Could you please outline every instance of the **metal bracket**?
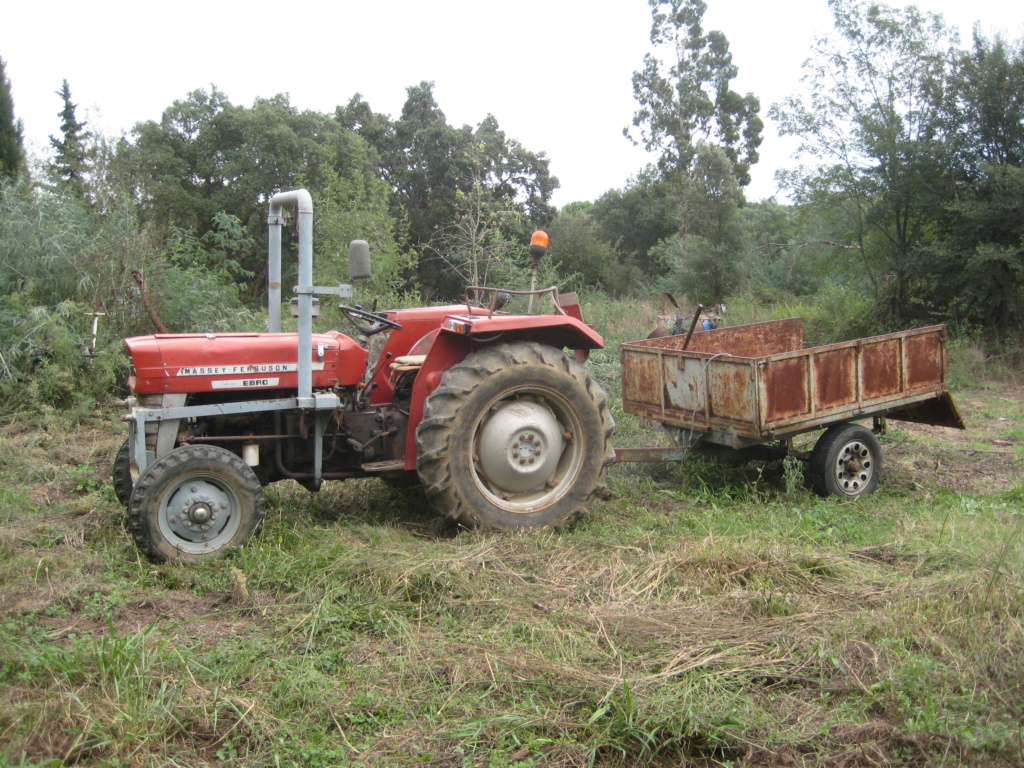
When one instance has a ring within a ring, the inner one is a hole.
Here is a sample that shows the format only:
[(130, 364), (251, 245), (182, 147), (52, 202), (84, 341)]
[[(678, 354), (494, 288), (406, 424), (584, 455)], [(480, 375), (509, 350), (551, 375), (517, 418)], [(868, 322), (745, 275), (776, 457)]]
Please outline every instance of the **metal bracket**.
[(292, 291), (297, 294), (324, 295), (333, 295), (342, 298), (351, 298), (353, 295), (353, 289), (351, 285), (347, 284), (340, 284), (336, 286), (295, 286)]

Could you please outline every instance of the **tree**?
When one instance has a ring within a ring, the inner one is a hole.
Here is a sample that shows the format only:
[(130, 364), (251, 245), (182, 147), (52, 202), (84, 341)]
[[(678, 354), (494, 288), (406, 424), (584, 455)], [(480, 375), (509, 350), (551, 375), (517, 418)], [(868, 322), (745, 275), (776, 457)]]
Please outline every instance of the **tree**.
[[(194, 231), (198, 238), (215, 228), (215, 218), (221, 211), (236, 217), (248, 228), (252, 243), (265, 243), (266, 201), (274, 191), (296, 187), (299, 179), (313, 190), (320, 186), (322, 171), (332, 167), (344, 173), (351, 163), (364, 163), (364, 156), (350, 157), (346, 133), (332, 117), (292, 107), (286, 95), (257, 99), (251, 108), (233, 104), (215, 86), (208, 92), (198, 89), (165, 110), (159, 122), (147, 121), (134, 127), (134, 142), (123, 141), (119, 147), (120, 162), (134, 181), (144, 220), (162, 226)], [(256, 276), (252, 282), (251, 298), (261, 294), (265, 285), (265, 250), (255, 246), (252, 252), (238, 255), (240, 266)]]
[(1024, 41), (1009, 43), (1000, 36), (988, 39), (976, 28), (973, 35), (972, 48), (955, 54), (947, 86), (943, 91), (942, 120), (945, 138), (951, 146), (955, 164), (964, 179), (975, 180), (984, 174), (984, 166), (1005, 165), (1024, 166)]
[(75, 111), (78, 106), (71, 101), (71, 94), (68, 82), (65, 78), (60, 91), (54, 92), (63, 99), (63, 109), (58, 113), (62, 120), (60, 140), (50, 135), (50, 141), (56, 153), (54, 159), (50, 165), (50, 171), (60, 184), (80, 199), (86, 199), (87, 175), (90, 163), (90, 150), (87, 143), (91, 135), (85, 130), (87, 124), (77, 120)]
[(20, 176), (24, 168), (24, 155), (22, 125), (21, 120), (14, 117), (14, 105), (10, 80), (6, 74), (6, 64), (0, 57), (0, 178), (15, 180)]
[[(354, 302), (365, 306), (374, 302), (386, 307), (403, 306), (415, 301), (413, 292), (417, 253), (405, 244), (403, 224), (392, 215), (390, 190), (374, 171), (373, 166), (354, 164), (344, 176), (333, 169), (325, 169), (322, 187), (314, 196), (314, 243), (319, 255), (314, 261), (314, 277), (317, 284), (332, 285), (348, 282), (347, 259), (349, 244), (353, 239), (366, 240), (370, 245), (372, 257), (372, 277), (358, 286)], [(372, 153), (372, 149), (359, 138), (354, 138), (363, 146), (356, 151)]]
[(682, 290), (690, 297), (705, 304), (719, 303), (740, 286), (745, 271), (744, 262), (749, 246), (748, 236), (739, 216), (742, 193), (733, 171), (731, 158), (718, 146), (702, 145), (698, 149), (691, 177), (687, 180), (701, 192), (690, 196), (689, 214), (695, 231), (700, 232), (684, 241), (678, 238), (668, 238), (654, 251), (676, 268), (669, 287), (673, 290)]
[(595, 202), (592, 214), (604, 239), (613, 245), (621, 263), (633, 263), (648, 277), (664, 276), (667, 266), (651, 254), (651, 249), (662, 240), (678, 231), (677, 206), (669, 187), (656, 168), (647, 168), (634, 177), (623, 190), (608, 190)]
[(601, 230), (593, 216), (593, 204), (574, 203), (565, 207), (547, 228), (551, 241), (551, 248), (548, 264), (553, 265), (558, 274), (558, 285), (565, 290), (585, 290), (589, 288), (597, 288), (611, 295), (620, 296), (629, 294), (643, 281), (640, 272), (629, 260), (621, 261), (611, 243), (603, 237)]
[(467, 149), (466, 159), (471, 165), (468, 188), (456, 188), (455, 195), (454, 219), (437, 228), (426, 250), (444, 266), (444, 270), (457, 277), (450, 289), (468, 286), (486, 286), (498, 283), (515, 289), (515, 256), (523, 250), (505, 233), (519, 230), (518, 221), (520, 213), (511, 197), (500, 197), (493, 186), (493, 179), (488, 178), (488, 164), (483, 144)]
[(799, 153), (814, 163), (780, 175), (781, 184), (792, 192), (797, 202), (842, 212), (841, 226), (833, 239), (841, 243), (840, 258), (851, 263), (845, 270), (860, 270), (870, 284), (877, 303), (885, 303), (889, 317), (897, 321), (912, 309), (911, 282), (916, 260), (922, 257), (947, 178), (944, 146), (939, 138), (940, 118), (936, 94), (941, 93), (946, 72), (947, 46), (954, 41), (938, 15), (923, 13), (913, 6), (897, 9), (863, 0), (829, 0), (837, 34), (819, 40), (804, 67), (803, 93), (773, 106), (770, 115), (780, 123), (780, 132), (801, 138)]
[[(733, 249), (742, 232), (737, 217), (725, 213), (723, 206), (736, 209), (744, 202), (740, 188), (750, 182), (749, 167), (757, 161), (762, 129), (758, 99), (751, 94), (742, 96), (729, 87), (737, 73), (725, 35), (717, 30), (705, 33), (701, 25), (706, 6), (704, 0), (649, 0), (653, 18), (650, 40), (663, 57), (647, 53), (643, 69), (633, 74), (633, 90), (640, 107), (632, 121), (636, 138), (626, 129), (626, 135), (658, 155), (658, 168), (676, 206), (679, 254), (673, 256), (668, 245), (652, 251), (664, 261), (685, 262), (696, 269), (697, 261), (712, 259), (697, 271), (715, 276), (710, 280), (702, 280), (701, 296), (713, 295), (717, 300), (736, 283), (741, 254)], [(687, 256), (688, 235), (702, 237), (702, 248)], [(718, 212), (708, 217), (709, 206)]]
[(939, 242), (930, 250), (928, 262), (920, 262), (916, 278), (927, 287), (925, 296), (931, 306), (944, 317), (1003, 331), (1019, 331), (1024, 325), (1024, 41), (1012, 45), (998, 36), (987, 40), (976, 28), (971, 49), (956, 53), (943, 94), (942, 111), (943, 135), (951, 165), (951, 183), (941, 217), (935, 223)]
[(691, 174), (701, 142), (718, 145), (732, 163), (740, 187), (749, 184), (749, 167), (757, 161), (763, 123), (758, 116), (759, 102), (752, 94), (741, 96), (728, 86), (738, 71), (733, 63), (727, 38), (719, 31), (704, 32), (701, 25), (706, 6), (704, 0), (649, 0), (653, 19), (650, 42), (665, 54), (665, 61), (650, 52), (645, 56), (643, 69), (633, 74), (633, 90), (640, 107), (634, 117), (633, 127), (639, 135), (639, 141), (627, 129), (625, 135), (659, 156), (659, 167), (666, 176)]
[(454, 231), (467, 225), (468, 207), (482, 206), (492, 211), (507, 211), (509, 215), (499, 216), (501, 240), (522, 241), (534, 227), (544, 226), (556, 213), (549, 202), (558, 180), (550, 175), (546, 156), (526, 150), (520, 143), (507, 137), (494, 117), (488, 114), (476, 128), (451, 126), (433, 96), (433, 82), (423, 82), (407, 89), (407, 98), (399, 118), (393, 121), (374, 112), (357, 96), (335, 114), (341, 125), (355, 130), (378, 151), (381, 174), (394, 192), (395, 216), (406, 219), (410, 243), (424, 252), (418, 267), (421, 286), (428, 292), (452, 298), (461, 295), (463, 286), (461, 269), (453, 271), (447, 261), (451, 255), (437, 250), (438, 245), (451, 246)]

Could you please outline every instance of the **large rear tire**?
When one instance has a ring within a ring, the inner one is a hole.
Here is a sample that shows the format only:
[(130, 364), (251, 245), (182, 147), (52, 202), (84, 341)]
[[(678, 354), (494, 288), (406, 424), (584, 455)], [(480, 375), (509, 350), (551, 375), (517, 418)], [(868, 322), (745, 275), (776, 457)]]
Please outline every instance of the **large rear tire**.
[(568, 524), (585, 513), (590, 502), (605, 490), (605, 474), (615, 455), (611, 442), (614, 426), (604, 392), (585, 367), (552, 347), (528, 341), (489, 347), (472, 354), (445, 373), (437, 389), (428, 396), (417, 432), (417, 468), (429, 500), (443, 515), (463, 525), (501, 531)]
[(259, 527), (265, 515), (265, 501), (262, 487), (252, 469), (233, 453), (218, 447), (202, 445), (190, 445), (175, 449), (151, 465), (137, 481), (129, 507), (129, 521), (136, 544), (149, 559), (155, 562), (173, 561), (194, 562), (223, 555), (231, 548), (242, 545)]
[(810, 463), (811, 482), (814, 489), (821, 496), (833, 495), (843, 499), (851, 500), (874, 492), (880, 480), (881, 468), (881, 446), (876, 436), (867, 428), (858, 424), (845, 423), (831, 427), (819, 438), (812, 452)]

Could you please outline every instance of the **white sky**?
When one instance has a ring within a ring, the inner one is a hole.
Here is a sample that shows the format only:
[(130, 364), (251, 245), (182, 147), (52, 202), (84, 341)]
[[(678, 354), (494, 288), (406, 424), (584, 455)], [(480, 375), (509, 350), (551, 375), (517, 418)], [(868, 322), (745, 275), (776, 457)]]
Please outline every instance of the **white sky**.
[[(519, 0), (502, 4), (491, 0), (342, 0), (281, 5), (253, 0), (180, 0), (176, 3), (25, 0), (8, 4), (0, 17), (0, 48), (30, 151), (46, 152), (49, 135), (59, 134), (61, 99), (54, 93), (67, 78), (81, 119), (115, 137), (141, 120), (157, 120), (166, 107), (192, 90), (216, 85), (233, 103), (250, 105), (254, 98), (288, 92), (295, 107), (330, 112), (359, 91), (374, 110), (398, 117), (409, 85), (435, 80), (434, 96), (451, 125), (475, 125), (491, 112), (505, 132), (532, 151), (546, 153), (561, 184), (555, 204), (594, 199), (609, 189), (619, 188), (649, 160), (621, 135), (635, 111), (630, 79), (649, 49), (650, 10), (645, 0)], [(831, 31), (827, 0), (709, 0), (703, 26), (725, 32), (740, 72), (733, 89), (760, 97), (766, 128), (760, 163), (753, 168), (748, 200), (775, 195), (774, 171), (791, 164), (792, 144), (780, 140), (764, 114), (770, 105), (799, 89), (800, 67), (815, 37)], [(918, 8), (941, 13), (966, 43), (977, 20), (988, 34), (999, 30), (1012, 39), (1024, 37), (1024, 4), (1017, 0), (919, 0)]]

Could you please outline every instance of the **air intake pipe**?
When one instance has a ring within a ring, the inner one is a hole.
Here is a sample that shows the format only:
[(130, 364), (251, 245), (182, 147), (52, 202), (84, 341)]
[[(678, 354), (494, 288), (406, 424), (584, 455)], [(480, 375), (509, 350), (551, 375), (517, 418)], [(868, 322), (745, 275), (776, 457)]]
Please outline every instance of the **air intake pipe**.
[(285, 206), (295, 205), (297, 211), (298, 255), (298, 285), (295, 290), (298, 295), (298, 398), (312, 398), (312, 305), (313, 291), (312, 244), (312, 219), (313, 209), (311, 194), (305, 188), (277, 193), (271, 198), (269, 207), (268, 300), (269, 332), (281, 333), (281, 249), (283, 218), (282, 211)]

